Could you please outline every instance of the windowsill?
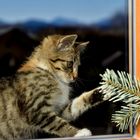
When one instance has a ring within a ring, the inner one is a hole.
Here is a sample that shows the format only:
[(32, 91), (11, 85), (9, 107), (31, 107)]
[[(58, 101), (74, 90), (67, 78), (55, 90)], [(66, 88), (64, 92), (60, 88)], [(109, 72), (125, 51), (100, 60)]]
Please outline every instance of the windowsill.
[[(134, 138), (129, 134), (121, 134), (119, 135), (101, 135), (97, 136), (83, 137), (73, 137), (59, 138), (49, 138), (49, 139), (50, 140), (137, 140)], [(48, 139), (35, 139), (36, 140), (48, 140)]]

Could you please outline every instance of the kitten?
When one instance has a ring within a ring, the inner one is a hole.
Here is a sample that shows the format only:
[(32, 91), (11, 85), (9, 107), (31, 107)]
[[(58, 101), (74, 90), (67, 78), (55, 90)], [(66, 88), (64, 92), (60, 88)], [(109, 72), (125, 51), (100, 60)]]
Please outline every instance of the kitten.
[(27, 61), (17, 72), (14, 76), (6, 78), (2, 78), (0, 81), (0, 139), (7, 140), (27, 138), (31, 137), (37, 130), (40, 130), (52, 134), (59, 137), (78, 136), (88, 136), (92, 135), (90, 130), (85, 128), (79, 129), (69, 124), (74, 120), (80, 116), (84, 112), (93, 106), (99, 103), (98, 99), (102, 100), (103, 98), (98, 92), (98, 90), (96, 89), (84, 93), (80, 96), (71, 101), (69, 97), (71, 89), (69, 85), (70, 82), (74, 82), (78, 75), (78, 65), (80, 65), (80, 53), (87, 46), (88, 42), (78, 43), (77, 41), (76, 43), (77, 35), (52, 35), (45, 38), (42, 42), (34, 51)]

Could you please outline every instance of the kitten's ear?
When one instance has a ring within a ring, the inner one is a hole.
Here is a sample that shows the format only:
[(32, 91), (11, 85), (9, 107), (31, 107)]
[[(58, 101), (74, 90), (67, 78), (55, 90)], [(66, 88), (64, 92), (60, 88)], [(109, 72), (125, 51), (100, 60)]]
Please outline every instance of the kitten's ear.
[(89, 41), (85, 42), (80, 43), (76, 48), (76, 51), (82, 53), (85, 49), (86, 47), (89, 43)]
[(71, 35), (67, 35), (60, 39), (58, 46), (58, 49), (61, 50), (67, 50), (71, 45), (72, 47), (75, 42), (77, 38), (77, 35), (75, 34)]

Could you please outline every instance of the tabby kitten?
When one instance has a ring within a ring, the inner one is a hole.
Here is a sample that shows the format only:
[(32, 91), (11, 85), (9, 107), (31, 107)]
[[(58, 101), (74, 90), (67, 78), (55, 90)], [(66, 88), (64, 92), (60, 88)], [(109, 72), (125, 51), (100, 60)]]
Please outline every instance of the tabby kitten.
[[(80, 52), (87, 46), (88, 42), (80, 43), (76, 42), (77, 35), (68, 35), (64, 36), (58, 35), (52, 35), (45, 38), (41, 44), (37, 47), (29, 58), (27, 62), (20, 68), (14, 76), (7, 78), (2, 78), (0, 81), (0, 139), (5, 140), (11, 140), (27, 138), (31, 137), (37, 130), (43, 131), (60, 137), (73, 136), (89, 136), (93, 134), (87, 128), (79, 129), (69, 124), (74, 120), (87, 110), (98, 103), (97, 96), (99, 96), (97, 89), (87, 92), (85, 92), (80, 96), (71, 101), (69, 97), (71, 89), (70, 88), (69, 83), (74, 81), (78, 75), (78, 65), (80, 65)], [(100, 99), (102, 100), (102, 96)]]

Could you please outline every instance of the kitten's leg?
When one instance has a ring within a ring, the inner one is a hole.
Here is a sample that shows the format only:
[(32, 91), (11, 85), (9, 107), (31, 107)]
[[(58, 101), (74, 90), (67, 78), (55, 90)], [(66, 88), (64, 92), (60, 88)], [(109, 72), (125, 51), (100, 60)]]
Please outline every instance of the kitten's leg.
[(106, 100), (106, 99), (101, 92), (100, 93), (98, 88), (92, 90), (91, 91), (85, 92), (80, 96), (76, 98), (69, 104), (68, 105), (62, 113), (63, 114), (61, 114), (63, 118), (69, 121), (75, 120), (77, 118), (87, 110), (90, 108), (91, 108), (99, 104), (105, 100)]
[(42, 112), (44, 113), (39, 113), (41, 114), (34, 116), (36, 115), (32, 115), (35, 117), (31, 119), (33, 120), (32, 121), (31, 123), (35, 126), (45, 131), (45, 132), (53, 134), (60, 137), (64, 137), (77, 136), (90, 136), (92, 135), (90, 131), (91, 130), (85, 129), (87, 128), (83, 129), (80, 130), (75, 127), (70, 125), (67, 121), (59, 117), (53, 112)]

